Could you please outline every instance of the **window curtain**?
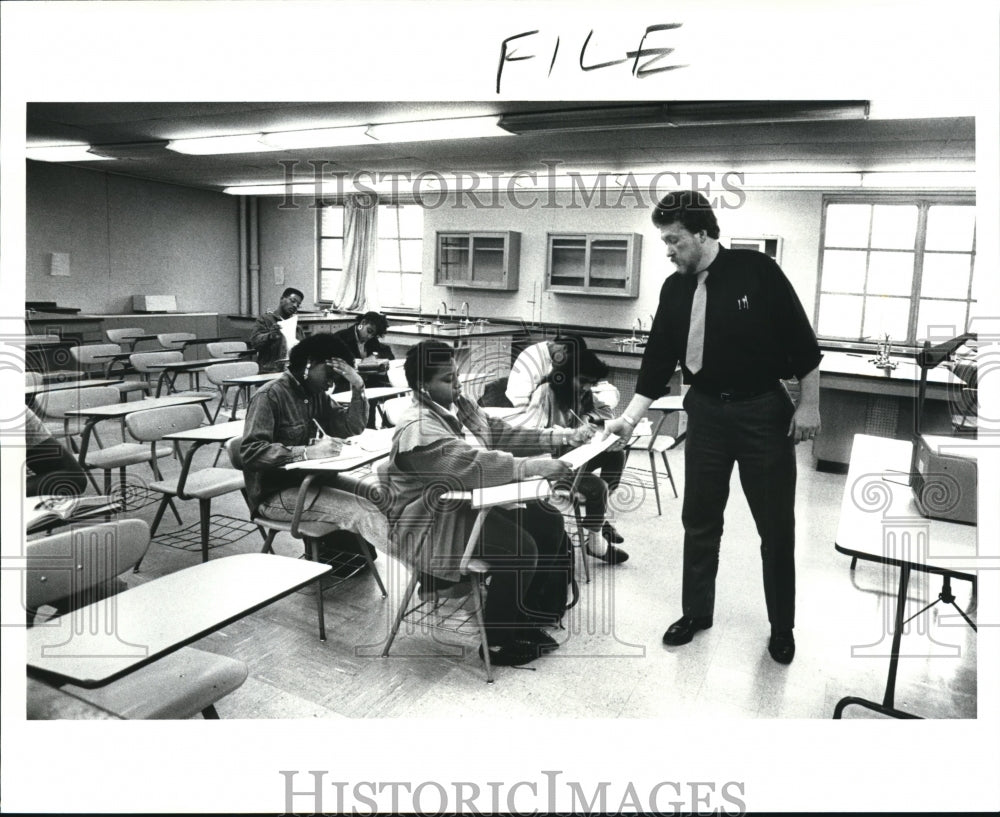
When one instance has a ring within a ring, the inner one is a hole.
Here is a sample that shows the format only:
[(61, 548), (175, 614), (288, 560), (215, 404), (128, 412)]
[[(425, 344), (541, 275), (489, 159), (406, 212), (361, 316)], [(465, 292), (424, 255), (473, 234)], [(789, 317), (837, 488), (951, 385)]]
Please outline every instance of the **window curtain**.
[(332, 299), (338, 309), (354, 311), (379, 311), (377, 288), (377, 229), (378, 201), (375, 195), (362, 194), (349, 196), (344, 201), (344, 268), (342, 277)]

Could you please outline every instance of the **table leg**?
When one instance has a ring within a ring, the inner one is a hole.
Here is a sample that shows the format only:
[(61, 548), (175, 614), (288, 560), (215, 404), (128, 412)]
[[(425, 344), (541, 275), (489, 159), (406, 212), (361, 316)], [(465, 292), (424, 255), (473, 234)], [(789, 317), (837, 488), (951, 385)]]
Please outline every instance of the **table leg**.
[(889, 667), (884, 696), (881, 704), (858, 697), (850, 696), (840, 699), (835, 708), (833, 719), (840, 719), (845, 708), (850, 705), (858, 705), (891, 717), (901, 719), (920, 719), (918, 716), (894, 708), (894, 695), (904, 619), (906, 596), (911, 569), (908, 563), (903, 563), (900, 568), (900, 578)]

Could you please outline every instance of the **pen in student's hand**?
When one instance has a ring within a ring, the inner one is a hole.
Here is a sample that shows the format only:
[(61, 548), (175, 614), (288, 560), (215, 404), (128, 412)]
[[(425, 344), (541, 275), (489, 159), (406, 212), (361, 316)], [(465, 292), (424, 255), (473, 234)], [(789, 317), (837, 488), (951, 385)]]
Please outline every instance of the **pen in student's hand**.
[(316, 419), (314, 417), (313, 421), (318, 431), (318, 435), (317, 439), (323, 438), (327, 436), (325, 432)]
[(569, 413), (572, 417), (572, 418), (576, 420), (578, 424), (582, 425), (586, 425), (587, 421), (582, 418), (574, 411), (570, 408)]

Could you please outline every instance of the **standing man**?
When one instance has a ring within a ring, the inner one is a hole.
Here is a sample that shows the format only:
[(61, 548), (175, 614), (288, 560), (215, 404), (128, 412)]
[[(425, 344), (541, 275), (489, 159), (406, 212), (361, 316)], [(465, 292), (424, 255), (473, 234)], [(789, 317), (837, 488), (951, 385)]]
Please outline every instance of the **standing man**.
[[(284, 367), (284, 360), (288, 358), (290, 344), (282, 327), (283, 322), (295, 316), (304, 299), (303, 292), (293, 287), (287, 287), (283, 293), (276, 309), (257, 318), (249, 340), (251, 347), (257, 350), (257, 360), (260, 372), (281, 372)], [(303, 337), (302, 328), (296, 325), (294, 335), (296, 341), (301, 341)]]
[[(676, 273), (666, 278), (637, 381), (635, 396), (620, 418), (606, 424), (610, 432), (629, 435), (652, 401), (664, 394), (677, 363), (681, 362), (684, 382), (691, 385), (683, 403), (688, 415), (685, 468), (682, 616), (667, 629), (662, 640), (671, 647), (689, 643), (697, 631), (712, 627), (721, 534), (733, 463), (738, 463), (741, 484), (761, 539), (764, 590), (771, 630), (768, 650), (775, 661), (788, 665), (794, 657), (795, 566), (794, 557), (795, 444), (814, 437), (820, 428), (818, 364), (822, 356), (805, 311), (785, 275), (771, 257), (751, 250), (728, 250), (719, 244), (720, 229), (710, 204), (700, 193), (681, 191), (665, 195), (651, 214)], [(800, 399), (796, 407), (779, 380), (795, 376), (800, 381)]]

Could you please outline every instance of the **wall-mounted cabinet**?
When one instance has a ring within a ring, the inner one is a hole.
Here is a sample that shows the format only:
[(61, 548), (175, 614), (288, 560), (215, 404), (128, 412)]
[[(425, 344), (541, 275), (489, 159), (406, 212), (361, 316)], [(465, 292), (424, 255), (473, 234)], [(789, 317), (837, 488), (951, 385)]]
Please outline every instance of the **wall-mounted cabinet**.
[(641, 234), (575, 234), (549, 233), (546, 288), (553, 292), (631, 298), (638, 297)]
[(520, 244), (520, 233), (512, 231), (500, 232), (437, 232), (436, 240), (435, 284), (452, 287), (503, 290), (514, 290), (518, 289)]

